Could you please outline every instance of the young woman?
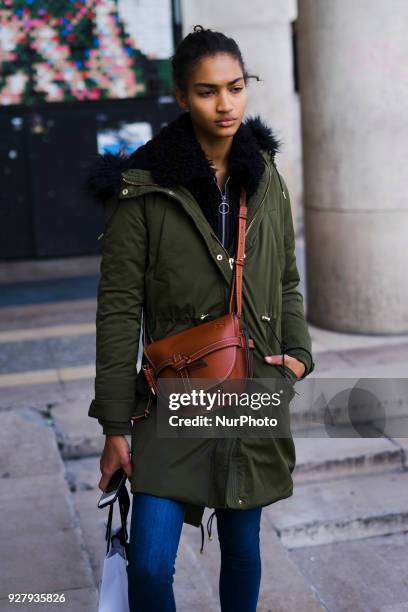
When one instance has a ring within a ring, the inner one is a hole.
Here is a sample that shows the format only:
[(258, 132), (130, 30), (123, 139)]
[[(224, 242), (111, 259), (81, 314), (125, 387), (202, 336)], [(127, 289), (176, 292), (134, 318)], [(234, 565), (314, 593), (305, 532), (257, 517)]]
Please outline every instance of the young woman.
[[(243, 315), (254, 343), (254, 377), (286, 379), (293, 384), (313, 371), (311, 342), (305, 317), (294, 248), (294, 232), (288, 189), (273, 160), (279, 144), (271, 130), (259, 117), (243, 120), (247, 102), (248, 75), (237, 43), (223, 34), (197, 26), (179, 45), (172, 60), (176, 98), (183, 112), (129, 157), (102, 155), (89, 183), (105, 204), (106, 215), (97, 311), (95, 396), (88, 413), (99, 420), (106, 438), (100, 464), (102, 476), (98, 485), (103, 491), (112, 473), (122, 465), (130, 480), (133, 499), (130, 534), (129, 597), (131, 611), (168, 612), (176, 610), (173, 591), (174, 567), (183, 522), (203, 528), (202, 519), (205, 506), (214, 509), (221, 552), (219, 591), (222, 612), (256, 611), (261, 575), (259, 536), (262, 507), (292, 495), (295, 452), (292, 438), (158, 438), (154, 402), (148, 418), (142, 418), (150, 393), (142, 372), (137, 373), (135, 365), (143, 312), (151, 342), (228, 313), (240, 189), (246, 189), (248, 213), (245, 248)], [(131, 453), (125, 435), (131, 434)]]

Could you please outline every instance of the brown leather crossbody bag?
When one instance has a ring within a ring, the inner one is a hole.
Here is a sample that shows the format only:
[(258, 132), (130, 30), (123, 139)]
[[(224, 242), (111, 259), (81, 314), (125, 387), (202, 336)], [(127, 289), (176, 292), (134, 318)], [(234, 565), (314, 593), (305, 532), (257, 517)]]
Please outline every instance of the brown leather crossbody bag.
[[(190, 392), (194, 389), (207, 391), (212, 388), (224, 384), (228, 389), (237, 392), (244, 389), (244, 380), (253, 377), (253, 359), (254, 341), (250, 339), (242, 315), (242, 291), (247, 210), (245, 189), (241, 187), (240, 202), (238, 216), (238, 236), (235, 261), (235, 267), (232, 281), (228, 313), (217, 318), (195, 326), (153, 342), (148, 341), (147, 329), (145, 318), (143, 327), (144, 345), (142, 367), (150, 390), (149, 401), (142, 416), (133, 416), (132, 420), (149, 416), (152, 398), (158, 395), (167, 399), (172, 392)], [(161, 377), (164, 384), (159, 388), (158, 381)]]

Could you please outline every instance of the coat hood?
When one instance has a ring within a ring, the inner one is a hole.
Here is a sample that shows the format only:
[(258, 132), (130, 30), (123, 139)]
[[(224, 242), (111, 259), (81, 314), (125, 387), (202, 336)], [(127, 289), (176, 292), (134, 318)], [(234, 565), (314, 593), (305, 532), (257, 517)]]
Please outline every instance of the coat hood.
[[(201, 178), (206, 179), (215, 177), (213, 162), (206, 155), (195, 135), (190, 113), (184, 112), (175, 119), (162, 128), (157, 135), (129, 155), (107, 153), (102, 155), (98, 155), (91, 167), (86, 182), (86, 188), (99, 200), (103, 201), (117, 193), (120, 189), (123, 172), (130, 169), (150, 170), (153, 179), (161, 186), (170, 187), (180, 184), (184, 185)], [(268, 153), (272, 161), (282, 144), (268, 125), (257, 115), (242, 122), (234, 136), (229, 157), (229, 174), (238, 176), (250, 196), (255, 191), (264, 172), (264, 162), (260, 151)]]

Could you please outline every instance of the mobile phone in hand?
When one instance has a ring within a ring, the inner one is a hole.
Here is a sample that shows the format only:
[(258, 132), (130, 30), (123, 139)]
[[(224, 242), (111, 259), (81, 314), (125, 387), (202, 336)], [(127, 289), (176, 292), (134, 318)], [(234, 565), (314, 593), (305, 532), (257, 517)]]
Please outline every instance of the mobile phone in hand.
[(111, 477), (106, 488), (102, 494), (98, 502), (98, 507), (102, 508), (114, 502), (117, 498), (120, 490), (125, 484), (127, 476), (123, 468), (118, 468)]

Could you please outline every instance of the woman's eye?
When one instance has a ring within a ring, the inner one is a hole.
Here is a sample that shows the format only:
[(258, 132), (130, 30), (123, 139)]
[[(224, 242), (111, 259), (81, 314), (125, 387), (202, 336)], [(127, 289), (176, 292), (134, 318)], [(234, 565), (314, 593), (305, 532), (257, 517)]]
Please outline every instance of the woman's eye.
[[(201, 91), (199, 94), (201, 97), (206, 98), (215, 92), (211, 91)], [(232, 90), (235, 93), (239, 93), (241, 90), (242, 92), (242, 87), (233, 87)]]
[[(211, 91), (207, 91), (205, 92), (200, 92), (199, 95), (203, 97), (208, 97), (215, 92)], [(244, 88), (240, 87), (235, 87), (231, 90), (235, 93), (239, 93)]]

